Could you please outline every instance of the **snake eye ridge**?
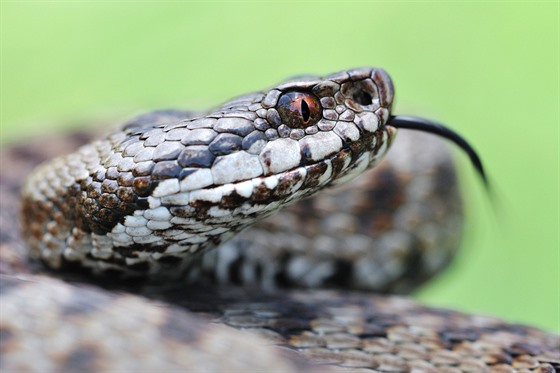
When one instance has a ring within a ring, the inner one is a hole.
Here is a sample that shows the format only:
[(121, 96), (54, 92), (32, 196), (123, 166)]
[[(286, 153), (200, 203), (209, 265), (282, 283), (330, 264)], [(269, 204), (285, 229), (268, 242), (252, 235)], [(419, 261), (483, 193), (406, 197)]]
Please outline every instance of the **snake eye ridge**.
[(305, 128), (316, 124), (321, 119), (322, 110), (319, 100), (313, 94), (302, 92), (288, 92), (280, 96), (276, 109), (282, 121), (282, 123), (292, 128)]

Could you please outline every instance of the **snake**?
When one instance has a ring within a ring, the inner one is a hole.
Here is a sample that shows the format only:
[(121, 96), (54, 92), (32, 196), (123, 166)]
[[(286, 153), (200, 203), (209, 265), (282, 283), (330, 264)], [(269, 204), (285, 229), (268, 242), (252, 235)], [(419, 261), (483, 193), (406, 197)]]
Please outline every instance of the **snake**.
[[(98, 141), (84, 134), (43, 140), (2, 150), (2, 195), (21, 194), (21, 198), (2, 198), (0, 354), (2, 371), (331, 371), (348, 370), (390, 372), (554, 372), (560, 369), (560, 337), (554, 333), (489, 317), (424, 306), (404, 296), (448, 266), (460, 243), (463, 221), (462, 201), (453, 160), (441, 136), (465, 150), (485, 184), (489, 185), (478, 155), (462, 137), (443, 125), (425, 119), (391, 114), (394, 95), (393, 81), (382, 68), (349, 69), (325, 76), (297, 76), (268, 89), (238, 97), (208, 111), (161, 110), (138, 116)], [(66, 155), (59, 155), (78, 144), (78, 149)]]

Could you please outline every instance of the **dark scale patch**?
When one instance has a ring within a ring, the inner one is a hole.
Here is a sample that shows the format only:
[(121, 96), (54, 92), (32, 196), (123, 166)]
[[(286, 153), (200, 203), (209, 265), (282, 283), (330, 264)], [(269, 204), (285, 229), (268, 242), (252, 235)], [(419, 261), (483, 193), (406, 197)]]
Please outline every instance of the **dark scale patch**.
[(125, 257), (134, 258), (138, 257), (138, 252), (157, 253), (163, 253), (167, 249), (168, 245), (156, 245), (134, 244), (126, 247), (116, 246), (112, 250)]
[(302, 188), (312, 188), (316, 187), (319, 183), (320, 177), (324, 175), (328, 168), (326, 162), (322, 162), (306, 167), (307, 172), (305, 180)]
[(179, 215), (177, 216), (184, 217), (190, 217), (195, 218), (202, 221), (210, 217), (209, 216), (208, 212), (211, 207), (218, 205), (218, 203), (201, 200), (197, 200), (188, 203), (191, 208), (187, 211), (183, 210), (184, 216)]
[(208, 147), (204, 146), (190, 146), (182, 151), (178, 159), (179, 165), (183, 167), (209, 167), (213, 164), (215, 157), (213, 153), (208, 150)]
[(157, 260), (159, 263), (171, 265), (179, 264), (182, 260), (182, 258), (180, 257), (170, 255), (167, 255), (163, 256)]
[(117, 182), (119, 186), (124, 187), (122, 186), (127, 187), (132, 186), (132, 183), (134, 179), (132, 172), (119, 172), (118, 176), (117, 177)]
[[(366, 147), (365, 142), (369, 140), (363, 140), (365, 141), (358, 141), (351, 143), (349, 147), (351, 151), (353, 156), (353, 160), (357, 159), (360, 156), (366, 151)], [(367, 136), (365, 135), (361, 134), (363, 135), (361, 136)], [(369, 136), (370, 138), (373, 136)]]
[(90, 371), (96, 366), (96, 362), (103, 360), (103, 359), (96, 350), (95, 346), (89, 345), (83, 345), (76, 348), (69, 352), (65, 359), (59, 367), (61, 371), (66, 372), (81, 372)]
[[(277, 286), (287, 288), (294, 285), (288, 275), (287, 271), (283, 270), (277, 270), (274, 276), (274, 282)], [(293, 256), (290, 252), (281, 252), (281, 254), (275, 259), (277, 263), (277, 268), (283, 269), (288, 268), (289, 263), (293, 260)]]
[[(97, 234), (105, 234), (113, 229), (114, 226), (126, 216), (132, 214), (135, 210), (148, 208), (148, 204), (146, 198), (157, 185), (157, 182), (150, 181), (149, 185), (145, 185), (140, 181), (136, 181), (136, 191), (133, 187), (123, 186), (118, 186), (115, 193), (102, 193), (97, 199), (88, 197), (86, 191), (89, 186), (82, 183), (81, 188), (69, 188), (66, 194), (65, 204), (61, 207), (63, 213), (70, 221), (75, 220), (78, 227), (85, 232), (93, 232)], [(107, 183), (105, 187), (100, 187), (99, 190), (114, 190), (116, 184), (115, 180)]]
[(158, 180), (173, 178), (178, 178), (183, 168), (175, 161), (162, 161), (157, 163), (156, 164), (151, 175), (152, 178)]
[(249, 199), (240, 195), (234, 190), (233, 192), (228, 195), (224, 195), (221, 200), (220, 206), (223, 208), (232, 209), (234, 209), (240, 206), (245, 202), (249, 200)]
[(301, 159), (300, 165), (307, 165), (312, 164), (316, 162), (313, 158), (310, 144), (306, 143), (301, 150), (302, 156), (302, 161)]
[(383, 146), (384, 142), (383, 136), (385, 132), (381, 130), (376, 130), (373, 135), (368, 135), (367, 140), (367, 144), (371, 144), (373, 141), (373, 137), (376, 137), (377, 140), (375, 145), (371, 151), (372, 151), (376, 154), (382, 146)]
[(291, 194), (293, 185), (298, 183), (303, 179), (302, 175), (298, 172), (290, 171), (283, 174), (279, 177), (278, 183), (276, 187), (273, 192), (273, 197), (281, 197), (279, 198), (285, 197)]
[(132, 188), (124, 187), (122, 187), (118, 189), (117, 193), (116, 193), (118, 198), (122, 201), (128, 203), (133, 203), (136, 201), (137, 197)]
[(96, 212), (98, 210), (98, 206), (97, 201), (91, 198), (87, 198), (85, 199), (84, 199), (82, 204), (81, 205), (83, 211), (88, 214), (92, 214)]
[(100, 222), (111, 222), (115, 221), (119, 217), (117, 212), (116, 211), (109, 208), (101, 208), (98, 212), (98, 213), (97, 217)]
[(98, 197), (102, 194), (101, 185), (99, 182), (94, 182), (96, 181), (92, 182), (87, 186), (86, 191), (89, 198), (100, 198)]
[(109, 208), (113, 209), (118, 207), (120, 201), (116, 195), (108, 193), (103, 193), (99, 198), (99, 203), (102, 207)]
[(114, 180), (104, 179), (101, 185), (101, 191), (104, 193), (115, 193), (118, 189), (118, 183)]
[(253, 192), (252, 199), (256, 202), (267, 202), (271, 200), (271, 197), (274, 191), (270, 189), (263, 183), (255, 187)]
[[(138, 198), (138, 200), (136, 202), (136, 209), (138, 209), (145, 210), (149, 208), (149, 202), (147, 198)], [(157, 187), (157, 184), (156, 185)], [(155, 186), (154, 187), (155, 189)]]
[(239, 285), (243, 284), (242, 278), (243, 278), (241, 273), (244, 266), (243, 265), (245, 260), (244, 256), (240, 255), (234, 260), (234, 261), (229, 264), (228, 269), (228, 279), (232, 284), (236, 284)]
[(239, 136), (227, 133), (223, 133), (218, 135), (209, 145), (209, 150), (215, 155), (226, 155), (241, 149), (241, 146), (243, 138)]
[(151, 179), (150, 177), (138, 177), (134, 179), (133, 184), (133, 189), (136, 194), (141, 197), (147, 197), (150, 195), (154, 188), (152, 184)]
[(178, 206), (173, 206), (169, 208), (170, 213), (174, 216), (185, 218), (187, 218), (191, 216), (191, 213), (192, 209), (190, 208)]
[(331, 159), (333, 178), (337, 176), (343, 169), (344, 164), (347, 162), (346, 159), (353, 156), (351, 155), (353, 154), (350, 150), (346, 149), (343, 149), (338, 153), (334, 156)]
[(350, 285), (350, 280), (352, 279), (353, 263), (350, 261), (342, 259), (335, 260), (335, 268), (331, 276), (325, 279), (325, 283), (326, 287), (348, 288)]
[[(99, 211), (98, 215), (86, 215), (85, 217), (88, 221), (87, 229), (92, 232), (99, 234), (105, 234), (110, 231), (118, 221), (119, 216), (118, 212), (106, 209), (103, 209)], [(85, 226), (82, 223), (80, 226), (81, 227)]]

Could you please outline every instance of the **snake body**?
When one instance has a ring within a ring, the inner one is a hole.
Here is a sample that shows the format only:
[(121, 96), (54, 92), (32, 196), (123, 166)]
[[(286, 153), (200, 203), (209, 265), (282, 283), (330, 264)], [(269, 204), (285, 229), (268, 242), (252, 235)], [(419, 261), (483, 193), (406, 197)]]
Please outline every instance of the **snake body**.
[[(453, 167), (445, 147), (427, 135), (398, 136), (389, 158), (357, 180), (350, 180), (377, 164), (395, 137), (396, 131), (388, 122), (394, 90), (388, 75), (380, 69), (363, 68), (320, 77), (300, 78), (233, 100), (207, 113), (163, 111), (140, 116), (109, 136), (80, 147), (75, 153), (57, 158), (36, 168), (23, 187), (21, 208), (25, 245), (12, 228), (16, 201), (2, 199), (2, 304), (0, 330), (3, 371), (148, 370), (273, 370), (294, 371), (316, 368), (315, 363), (380, 371), (554, 371), (560, 367), (559, 336), (528, 327), (508, 324), (493, 318), (428, 308), (406, 299), (354, 292), (280, 290), (282, 286), (335, 287), (407, 293), (447, 265), (458, 245), (462, 224), (461, 204)], [(3, 173), (2, 192), (11, 194), (19, 190), (24, 172), (45, 154), (34, 154), (32, 148), (4, 152), (2, 159), (12, 172)], [(33, 258), (62, 273), (64, 281), (54, 278), (34, 261), (27, 261), (27, 246)], [(95, 274), (94, 279), (67, 274), (74, 269)], [(241, 334), (223, 326), (207, 324), (209, 320), (246, 331)], [(251, 290), (238, 289), (234, 283), (253, 284)], [(312, 198), (302, 199), (330, 186), (336, 186)], [(12, 167), (26, 158), (33, 159), (23, 167)], [(132, 278), (133, 282), (120, 282), (120, 277)]]

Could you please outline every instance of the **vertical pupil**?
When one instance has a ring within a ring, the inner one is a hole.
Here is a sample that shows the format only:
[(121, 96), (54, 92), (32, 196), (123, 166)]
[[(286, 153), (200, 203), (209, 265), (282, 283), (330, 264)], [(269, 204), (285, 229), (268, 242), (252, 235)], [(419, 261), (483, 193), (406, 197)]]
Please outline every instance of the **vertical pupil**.
[(307, 122), (310, 118), (310, 110), (308, 105), (305, 99), (302, 99), (301, 102), (301, 112), (304, 122)]

